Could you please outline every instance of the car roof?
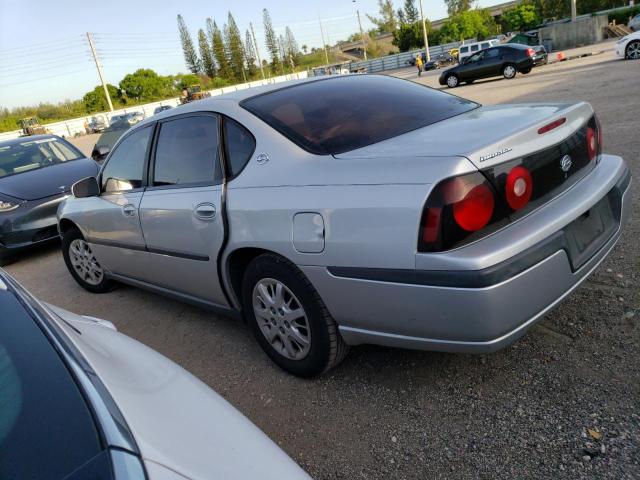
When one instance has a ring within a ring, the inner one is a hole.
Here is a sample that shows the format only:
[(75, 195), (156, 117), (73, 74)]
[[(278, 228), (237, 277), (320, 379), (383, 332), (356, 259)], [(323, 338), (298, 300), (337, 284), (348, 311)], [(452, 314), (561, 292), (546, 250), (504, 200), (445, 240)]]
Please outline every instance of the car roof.
[(44, 134), (40, 135), (22, 136), (21, 137), (5, 140), (0, 141), (0, 146), (11, 146), (27, 141), (33, 141), (54, 138), (60, 140), (62, 139), (59, 136), (51, 134)]

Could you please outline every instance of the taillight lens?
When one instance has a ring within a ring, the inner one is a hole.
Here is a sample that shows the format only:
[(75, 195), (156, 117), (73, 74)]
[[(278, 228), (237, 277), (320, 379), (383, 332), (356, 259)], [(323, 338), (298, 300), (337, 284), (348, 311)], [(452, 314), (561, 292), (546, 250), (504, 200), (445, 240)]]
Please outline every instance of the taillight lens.
[(592, 128), (588, 126), (586, 136), (588, 155), (590, 160), (594, 160), (598, 154), (598, 135), (596, 131)]
[(531, 175), (528, 169), (522, 166), (516, 166), (508, 172), (505, 184), (505, 194), (508, 205), (514, 210), (518, 210), (526, 206), (530, 199), (533, 192), (533, 183)]
[(531, 57), (535, 55), (535, 50), (531, 48), (528, 48), (527, 51), (528, 56)]
[(442, 251), (453, 247), (459, 244), (469, 237), (493, 224), (496, 217), (496, 198), (495, 193), (491, 185), (481, 173), (477, 172), (445, 180), (437, 185), (430, 194), (424, 209), (420, 230), (419, 245), (419, 251), (424, 252)]

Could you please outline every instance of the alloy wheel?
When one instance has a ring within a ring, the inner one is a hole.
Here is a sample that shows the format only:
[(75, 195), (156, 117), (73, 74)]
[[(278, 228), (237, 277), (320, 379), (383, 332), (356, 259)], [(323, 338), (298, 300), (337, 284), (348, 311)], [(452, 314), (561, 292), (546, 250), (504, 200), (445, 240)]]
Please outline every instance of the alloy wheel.
[(516, 71), (515, 67), (511, 65), (507, 65), (504, 69), (503, 71), (505, 78), (509, 78), (508, 79), (512, 78), (516, 75)]
[(293, 360), (300, 360), (306, 357), (310, 351), (311, 341), (311, 331), (306, 313), (301, 303), (289, 288), (280, 281), (270, 278), (266, 278), (258, 281), (253, 290), (252, 303), (255, 317), (261, 332), (274, 350), (286, 358)]
[(94, 286), (98, 285), (102, 282), (104, 275), (103, 269), (95, 257), (88, 243), (82, 239), (74, 239), (69, 246), (69, 258), (74, 269), (80, 278), (88, 284)]
[(640, 59), (640, 41), (635, 41), (630, 43), (627, 47), (627, 58), (632, 59)]
[(456, 87), (458, 84), (458, 80), (456, 76), (454, 75), (450, 75), (447, 79), (447, 85), (452, 88)]

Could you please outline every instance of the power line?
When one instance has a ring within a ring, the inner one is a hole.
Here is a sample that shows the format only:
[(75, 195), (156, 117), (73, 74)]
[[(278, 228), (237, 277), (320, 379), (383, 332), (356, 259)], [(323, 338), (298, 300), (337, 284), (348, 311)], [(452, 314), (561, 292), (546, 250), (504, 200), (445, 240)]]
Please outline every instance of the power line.
[[(82, 69), (60, 74), (43, 77), (40, 77), (36, 79), (20, 81), (19, 84), (30, 83), (59, 77), (64, 76), (71, 75), (77, 73), (86, 72), (88, 69)], [(0, 84), (0, 88), (8, 87), (17, 85), (15, 83), (9, 83), (5, 84)]]

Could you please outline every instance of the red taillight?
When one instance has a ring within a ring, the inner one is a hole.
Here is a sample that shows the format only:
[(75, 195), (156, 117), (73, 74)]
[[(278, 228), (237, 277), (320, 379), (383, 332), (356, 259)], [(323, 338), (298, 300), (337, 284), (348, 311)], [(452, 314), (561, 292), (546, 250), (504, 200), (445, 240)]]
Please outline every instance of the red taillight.
[(530, 58), (531, 57), (535, 55), (535, 50), (531, 48), (528, 48), (527, 50), (527, 54)]
[(563, 117), (548, 124), (542, 127), (538, 130), (538, 134), (543, 134), (548, 132), (562, 125), (566, 122), (566, 118)]
[(586, 137), (589, 160), (593, 160), (597, 157), (598, 151), (598, 135), (594, 129), (588, 126), (587, 130)]
[(480, 171), (444, 180), (436, 185), (429, 196), (424, 208), (421, 222), (418, 248), (419, 252), (431, 252), (447, 250), (461, 243), (474, 232), (487, 228), (492, 222), (497, 201), (492, 186)]
[(528, 169), (522, 166), (516, 166), (508, 173), (505, 185), (505, 193), (507, 202), (513, 210), (518, 210), (527, 205), (531, 197), (533, 189), (533, 184), (531, 175)]
[(471, 189), (462, 200), (453, 204), (453, 215), (456, 222), (462, 229), (471, 232), (479, 230), (487, 225), (493, 214), (495, 202), (493, 193), (488, 185), (484, 184), (479, 184)]

